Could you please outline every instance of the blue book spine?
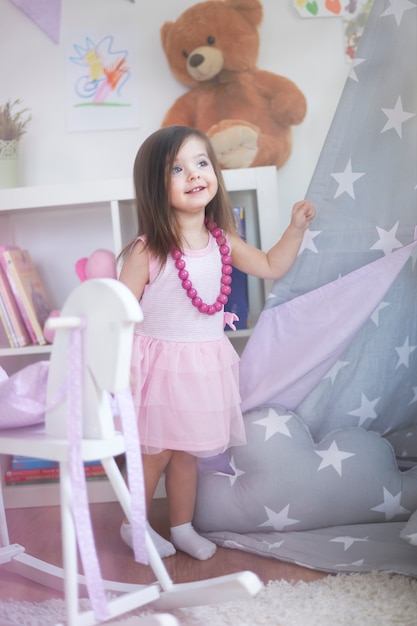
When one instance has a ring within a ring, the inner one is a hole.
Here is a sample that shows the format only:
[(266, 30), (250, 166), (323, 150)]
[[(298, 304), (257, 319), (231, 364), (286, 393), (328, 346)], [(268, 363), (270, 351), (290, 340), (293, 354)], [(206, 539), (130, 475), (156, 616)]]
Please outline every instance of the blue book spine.
[[(250, 328), (249, 313), (248, 282), (248, 278), (246, 274), (233, 267), (232, 277), (231, 292), (228, 302), (225, 307), (225, 311), (234, 313), (239, 317), (239, 321), (235, 322), (236, 330)], [(244, 209), (241, 207), (237, 207), (232, 210), (234, 210), (237, 227), (237, 233), (242, 239), (246, 240), (245, 218)]]
[(35, 458), (25, 456), (13, 455), (11, 463), (11, 469), (16, 470), (28, 469), (45, 468), (51, 468), (58, 467), (58, 462), (54, 461)]
[[(10, 469), (15, 470), (37, 469), (40, 468), (55, 468), (59, 466), (59, 464), (57, 461), (41, 459), (17, 455), (13, 455), (11, 462)], [(95, 466), (100, 465), (100, 461), (98, 460), (96, 461), (89, 461), (84, 463), (85, 466)]]

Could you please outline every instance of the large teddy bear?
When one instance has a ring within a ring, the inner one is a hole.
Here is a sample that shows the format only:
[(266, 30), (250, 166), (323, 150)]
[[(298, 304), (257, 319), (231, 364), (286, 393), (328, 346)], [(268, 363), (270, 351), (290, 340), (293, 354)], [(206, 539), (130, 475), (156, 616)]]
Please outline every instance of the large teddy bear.
[(306, 99), (295, 84), (287, 78), (257, 68), (256, 63), (260, 44), (258, 29), (263, 17), (263, 7), (259, 0), (208, 0), (192, 6), (183, 12), (175, 22), (165, 22), (161, 28), (161, 42), (170, 67), (178, 80), (191, 89), (178, 98), (165, 115), (161, 126), (182, 125), (194, 127), (204, 131), (210, 137), (221, 165), (224, 169), (272, 165), (280, 167), (287, 161), (292, 149), (292, 139), (291, 126), (302, 122), (306, 113)]

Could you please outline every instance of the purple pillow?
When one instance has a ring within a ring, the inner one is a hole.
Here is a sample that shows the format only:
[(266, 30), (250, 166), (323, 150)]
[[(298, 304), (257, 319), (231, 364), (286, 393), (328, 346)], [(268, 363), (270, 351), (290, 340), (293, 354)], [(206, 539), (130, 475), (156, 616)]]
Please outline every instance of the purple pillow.
[(39, 361), (28, 366), (11, 375), (10, 377), (4, 376), (5, 372), (1, 369), (0, 376), (0, 429), (7, 429), (33, 425), (41, 423), (45, 421), (46, 399), (46, 390), (49, 367), (49, 361)]

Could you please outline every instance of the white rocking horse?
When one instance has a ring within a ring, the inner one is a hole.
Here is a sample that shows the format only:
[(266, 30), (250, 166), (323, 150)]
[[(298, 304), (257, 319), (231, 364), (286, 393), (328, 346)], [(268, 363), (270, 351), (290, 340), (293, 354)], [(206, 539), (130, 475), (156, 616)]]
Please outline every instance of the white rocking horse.
[[(58, 461), (60, 469), (60, 494), (63, 564), (62, 569), (27, 554), (22, 546), (10, 543), (3, 498), (0, 490), (0, 564), (39, 583), (65, 592), (66, 626), (90, 626), (103, 623), (147, 604), (160, 611), (252, 597), (262, 588), (262, 583), (254, 573), (247, 571), (216, 578), (179, 584), (173, 583), (145, 527), (144, 491), (138, 437), (130, 391), (130, 364), (134, 325), (143, 318), (140, 306), (131, 292), (118, 280), (105, 278), (84, 281), (70, 294), (59, 317), (48, 320), (49, 326), (55, 329), (47, 383), (45, 419), (40, 424), (0, 429), (0, 454), (16, 454)], [(92, 532), (82, 463), (100, 459), (124, 513), (134, 529), (134, 549), (136, 561), (148, 562), (158, 582), (148, 585), (138, 585), (102, 580)], [(179, 622), (172, 616), (162, 612), (129, 620), (129, 624), (173, 626)], [(121, 454), (126, 454), (129, 489), (113, 457)], [(87, 591), (93, 609), (81, 612), (78, 606), (82, 591)], [(114, 428), (115, 407), (122, 420), (123, 434)], [(78, 574), (77, 546), (84, 570), (84, 575)]]

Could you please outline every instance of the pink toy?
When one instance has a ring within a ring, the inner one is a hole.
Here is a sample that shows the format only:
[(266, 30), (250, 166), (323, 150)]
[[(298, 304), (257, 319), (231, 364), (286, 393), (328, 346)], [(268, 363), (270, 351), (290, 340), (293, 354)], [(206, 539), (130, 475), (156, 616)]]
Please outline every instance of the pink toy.
[[(85, 257), (78, 260), (75, 265), (75, 271), (81, 282), (95, 278), (112, 278), (116, 279), (117, 275), (116, 268), (116, 261), (114, 253), (105, 249), (97, 249), (89, 257)], [(49, 343), (53, 343), (54, 335), (54, 330), (50, 329), (49, 330), (45, 324), (44, 333), (44, 337)], [(60, 310), (53, 310), (48, 317), (56, 317), (60, 315)]]
[(90, 257), (85, 257), (78, 260), (75, 266), (75, 270), (82, 283), (83, 282), (88, 279), (95, 278), (116, 278), (116, 262), (114, 253), (104, 249), (98, 249), (92, 253)]

